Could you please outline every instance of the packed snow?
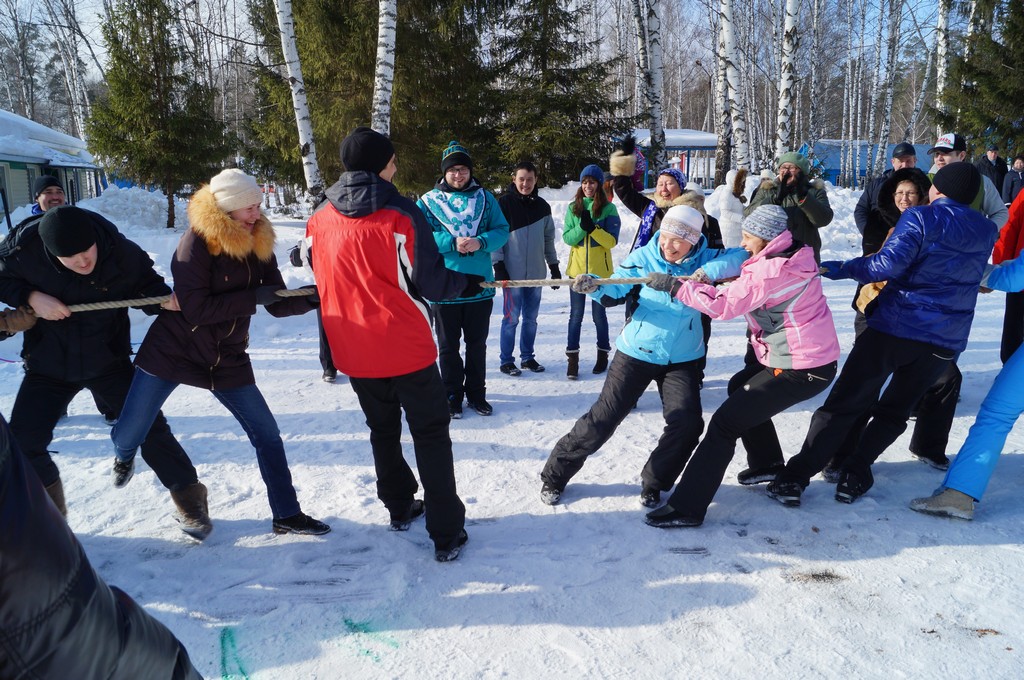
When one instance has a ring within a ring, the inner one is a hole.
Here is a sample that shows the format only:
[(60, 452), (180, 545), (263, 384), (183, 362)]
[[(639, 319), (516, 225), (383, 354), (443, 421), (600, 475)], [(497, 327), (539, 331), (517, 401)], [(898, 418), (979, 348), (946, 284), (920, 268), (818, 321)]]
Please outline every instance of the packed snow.
[[(875, 465), (876, 486), (852, 506), (833, 501), (834, 487), (815, 478), (797, 510), (768, 499), (762, 487), (739, 487), (734, 475), (746, 465), (741, 445), (702, 528), (665, 530), (646, 527), (638, 500), (641, 468), (663, 427), (658, 394), (651, 388), (608, 444), (588, 461), (554, 508), (541, 504), (539, 473), (552, 447), (596, 398), (605, 377), (589, 373), (596, 352), (592, 323), (585, 318), (580, 381), (570, 383), (564, 376), (568, 291), (544, 289), (536, 356), (548, 372), (511, 378), (498, 372), (497, 352), (500, 306), (496, 304), (490, 333), (488, 395), (495, 415), (485, 418), (471, 412), (451, 425), (459, 490), (467, 506), (469, 542), (458, 562), (437, 564), (421, 520), (407, 534), (387, 531), (387, 513), (375, 496), (374, 473), (365, 422), (347, 381), (321, 382), (315, 315), (278, 320), (261, 311), (253, 321), (250, 351), (260, 386), (280, 424), (303, 510), (331, 524), (333, 532), (322, 537), (276, 536), (252, 448), (234, 419), (205, 391), (181, 386), (163, 409), (209, 489), (214, 532), (198, 545), (175, 528), (172, 500), (139, 458), (136, 478), (121, 491), (111, 486), (109, 430), (85, 392), (75, 399), (52, 440), (68, 500), (69, 522), (102, 577), (125, 590), (182, 639), (198, 669), (207, 678), (274, 678), (965, 677), (1016, 678), (1024, 664), (1022, 601), (1024, 433), (1015, 430), (974, 522), (941, 520), (911, 512), (906, 503), (935, 489), (943, 475), (909, 456), (907, 432)], [(960, 360), (965, 383), (947, 454), (956, 453), (999, 366), (1002, 294), (981, 295), (970, 344)], [(165, 198), (139, 190), (111, 190), (80, 205), (104, 214), (149, 252), (164, 276), (181, 231), (165, 229)], [(743, 364), (744, 322), (715, 322), (702, 398), (705, 422), (724, 399), (727, 380)], [(852, 212), (860, 192), (828, 188), (836, 219), (823, 232), (823, 259), (843, 258), (860, 253)], [(824, 282), (845, 354), (853, 342), (852, 282)], [(0, 411), (9, 415), (21, 377), (17, 337), (0, 344)], [(796, 454), (821, 395), (775, 418), (787, 454)], [(289, 266), (286, 252), (305, 232), (299, 221), (277, 221), (279, 261), (290, 288), (313, 281), (310, 272)], [(551, 203), (558, 228), (575, 188), (541, 192)], [(624, 222), (615, 261), (623, 258), (639, 221), (620, 207)], [(150, 320), (132, 311), (134, 342), (141, 342)], [(622, 327), (623, 312), (609, 309), (613, 333)], [(558, 241), (563, 270), (569, 248)]]

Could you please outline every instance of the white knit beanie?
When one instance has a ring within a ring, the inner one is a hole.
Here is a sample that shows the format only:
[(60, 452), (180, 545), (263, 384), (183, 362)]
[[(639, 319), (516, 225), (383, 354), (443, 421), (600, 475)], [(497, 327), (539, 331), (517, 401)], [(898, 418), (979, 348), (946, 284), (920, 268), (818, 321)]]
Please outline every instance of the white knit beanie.
[(228, 213), (262, 202), (262, 191), (255, 178), (238, 169), (233, 168), (224, 170), (210, 180), (209, 188), (216, 201), (218, 208)]
[(699, 241), (704, 223), (704, 216), (692, 207), (684, 205), (677, 205), (670, 208), (665, 214), (661, 222), (660, 231), (664, 232), (682, 239), (693, 245)]

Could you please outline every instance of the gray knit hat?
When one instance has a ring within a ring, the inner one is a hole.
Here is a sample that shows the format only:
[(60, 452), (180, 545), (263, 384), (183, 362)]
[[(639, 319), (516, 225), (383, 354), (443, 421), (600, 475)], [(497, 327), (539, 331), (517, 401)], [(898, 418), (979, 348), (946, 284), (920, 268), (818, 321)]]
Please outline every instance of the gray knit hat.
[(781, 206), (773, 204), (760, 205), (748, 216), (742, 221), (742, 230), (765, 241), (771, 241), (785, 231), (788, 225), (788, 215)]

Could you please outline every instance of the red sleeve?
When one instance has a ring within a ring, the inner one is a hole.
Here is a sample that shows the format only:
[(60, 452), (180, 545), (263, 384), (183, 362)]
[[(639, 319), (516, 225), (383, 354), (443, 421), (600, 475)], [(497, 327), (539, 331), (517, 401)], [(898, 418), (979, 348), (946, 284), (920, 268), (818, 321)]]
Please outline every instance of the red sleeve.
[(992, 256), (993, 265), (1014, 259), (1020, 254), (1024, 245), (1021, 241), (1024, 224), (1024, 190), (1017, 195), (1010, 207), (1007, 221), (1001, 230), (999, 238), (995, 244)]

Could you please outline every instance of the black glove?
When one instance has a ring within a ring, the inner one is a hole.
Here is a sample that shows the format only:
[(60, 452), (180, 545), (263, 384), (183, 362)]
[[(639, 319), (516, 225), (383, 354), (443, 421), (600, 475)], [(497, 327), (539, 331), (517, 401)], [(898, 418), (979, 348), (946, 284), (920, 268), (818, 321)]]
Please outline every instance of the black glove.
[(580, 216), (580, 227), (589, 235), (595, 230), (596, 226), (588, 209), (585, 208)]
[(636, 145), (636, 140), (633, 134), (628, 134), (623, 138), (621, 148), (624, 156), (630, 156), (634, 154)]
[(266, 306), (283, 300), (283, 298), (276, 295), (276, 291), (284, 289), (284, 286), (278, 285), (259, 286), (255, 291), (256, 301), (257, 305)]
[(306, 298), (309, 302), (311, 307), (315, 308), (319, 307), (321, 302), (318, 290), (315, 284), (302, 286), (301, 285), (300, 289), (305, 290), (311, 289), (313, 291), (312, 295), (307, 296)]
[(302, 267), (303, 265), (301, 257), (301, 249), (300, 251), (301, 244), (297, 244), (289, 250), (289, 260), (292, 266), (297, 267)]
[(807, 195), (810, 187), (808, 178), (802, 173), (800, 173), (795, 183), (794, 191), (796, 198), (800, 201), (806, 200)]
[[(551, 278), (557, 280), (562, 278), (562, 276), (557, 263), (549, 264), (549, 269)], [(554, 290), (557, 290), (561, 287), (556, 285), (550, 287)]]
[(510, 276), (505, 265), (504, 261), (500, 261), (493, 264), (494, 275), (495, 281), (505, 281), (510, 280)]
[(784, 181), (780, 180), (776, 195), (775, 204), (781, 205), (785, 199), (793, 191), (790, 185)]
[(483, 288), (479, 285), (485, 280), (483, 276), (471, 274), (463, 274), (467, 280), (467, 284), (459, 296), (462, 298), (469, 298), (478, 296), (483, 292)]
[(653, 272), (649, 274), (650, 281), (645, 285), (654, 290), (668, 293), (674, 298), (676, 294), (681, 286), (681, 282), (678, 278), (666, 273), (660, 272)]

